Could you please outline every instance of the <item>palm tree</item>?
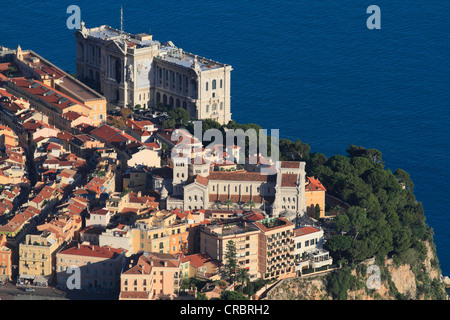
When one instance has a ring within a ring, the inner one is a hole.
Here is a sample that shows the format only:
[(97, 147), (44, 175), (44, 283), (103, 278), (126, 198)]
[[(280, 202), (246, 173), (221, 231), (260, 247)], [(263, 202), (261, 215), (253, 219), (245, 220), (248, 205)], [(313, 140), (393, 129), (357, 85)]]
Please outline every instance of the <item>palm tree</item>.
[(222, 204), (227, 206), (228, 210), (229, 210), (231, 205), (233, 204), (232, 200), (228, 198), (229, 199), (225, 200)]
[(241, 285), (241, 291), (243, 291), (244, 285), (244, 284), (248, 284), (248, 283), (250, 280), (249, 272), (246, 268), (242, 268), (238, 270), (236, 275), (236, 279)]

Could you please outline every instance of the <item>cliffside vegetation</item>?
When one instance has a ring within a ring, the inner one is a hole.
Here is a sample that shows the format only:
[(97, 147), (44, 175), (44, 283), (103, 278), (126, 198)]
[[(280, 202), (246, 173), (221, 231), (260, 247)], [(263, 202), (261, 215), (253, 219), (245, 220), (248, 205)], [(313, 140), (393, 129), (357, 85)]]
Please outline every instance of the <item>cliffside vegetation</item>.
[[(307, 176), (314, 176), (320, 180), (327, 189), (327, 193), (344, 201), (351, 206), (348, 210), (343, 211), (332, 220), (333, 233), (325, 245), (333, 257), (333, 261), (342, 267), (339, 271), (333, 272), (325, 279), (327, 294), (322, 295), (336, 299), (347, 299), (349, 291), (362, 290), (365, 276), (360, 262), (372, 257), (376, 257), (376, 265), (380, 266), (382, 279), (389, 293), (386, 297), (398, 299), (418, 298), (429, 299), (446, 299), (446, 294), (443, 284), (440, 280), (441, 273), (433, 241), (433, 231), (426, 223), (422, 203), (416, 200), (414, 193), (414, 184), (406, 171), (397, 168), (394, 173), (383, 164), (382, 153), (378, 150), (352, 145), (346, 150), (348, 156), (336, 155), (328, 158), (322, 153), (312, 153), (309, 145), (298, 140), (279, 139), (280, 160), (294, 160), (305, 161)], [(409, 291), (397, 290), (390, 274), (402, 266), (407, 266), (414, 276), (415, 287)], [(240, 128), (244, 130), (251, 128), (257, 129), (261, 127), (254, 124), (237, 124), (233, 121), (226, 125), (221, 125), (211, 120), (205, 120), (203, 124), (203, 131), (214, 127), (224, 132), (226, 128), (235, 129)], [(187, 129), (193, 133), (193, 128), (188, 125)]]

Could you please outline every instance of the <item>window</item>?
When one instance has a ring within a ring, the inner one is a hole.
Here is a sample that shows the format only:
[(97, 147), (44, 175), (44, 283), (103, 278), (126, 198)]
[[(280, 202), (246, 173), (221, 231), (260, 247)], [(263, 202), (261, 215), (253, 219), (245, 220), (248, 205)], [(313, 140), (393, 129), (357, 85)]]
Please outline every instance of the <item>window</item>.
[(221, 78), (220, 83), (220, 88), (224, 87), (223, 86), (223, 81)]
[(206, 113), (210, 112), (209, 111), (209, 105), (206, 105)]
[(212, 83), (212, 90), (215, 90), (216, 88), (216, 80), (213, 80)]
[(207, 92), (209, 88), (209, 84), (207, 81), (206, 83), (206, 90)]

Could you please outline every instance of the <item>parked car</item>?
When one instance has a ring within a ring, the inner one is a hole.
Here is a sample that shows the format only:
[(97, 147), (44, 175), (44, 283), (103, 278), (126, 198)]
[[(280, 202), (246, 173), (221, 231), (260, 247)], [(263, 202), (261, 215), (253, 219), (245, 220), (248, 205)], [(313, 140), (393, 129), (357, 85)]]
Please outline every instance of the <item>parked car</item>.
[(36, 290), (33, 288), (26, 288), (25, 291), (28, 292), (33, 292)]

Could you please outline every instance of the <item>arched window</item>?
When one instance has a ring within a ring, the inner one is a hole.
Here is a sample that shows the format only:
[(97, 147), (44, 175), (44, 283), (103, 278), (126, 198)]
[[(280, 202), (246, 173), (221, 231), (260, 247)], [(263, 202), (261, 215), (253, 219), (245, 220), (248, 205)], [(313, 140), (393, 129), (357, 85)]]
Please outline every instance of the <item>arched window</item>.
[(212, 104), (212, 111), (215, 111), (217, 109), (217, 105), (215, 104), (216, 103)]
[(213, 80), (212, 83), (212, 90), (215, 90), (216, 88), (216, 80)]
[(206, 105), (206, 113), (210, 112), (209, 111), (209, 105)]
[(220, 110), (223, 110), (223, 102), (220, 102)]
[(207, 81), (206, 83), (206, 90), (207, 92), (209, 88), (209, 84)]

